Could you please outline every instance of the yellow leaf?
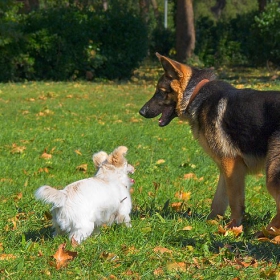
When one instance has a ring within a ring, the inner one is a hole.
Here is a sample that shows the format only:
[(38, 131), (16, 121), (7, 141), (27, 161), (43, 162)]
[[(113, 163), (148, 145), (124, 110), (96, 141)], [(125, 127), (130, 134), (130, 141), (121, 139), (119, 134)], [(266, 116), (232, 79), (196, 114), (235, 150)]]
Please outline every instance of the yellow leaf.
[(181, 192), (176, 192), (175, 195), (176, 198), (181, 199), (185, 201), (189, 200), (190, 198), (191, 192), (187, 192), (179, 191)]
[(184, 231), (188, 231), (192, 230), (192, 226), (187, 226), (183, 228)]
[(0, 254), (0, 260), (9, 260), (14, 259), (17, 257), (15, 255), (11, 254)]
[(196, 175), (193, 173), (187, 173), (189, 174), (184, 174), (184, 179), (197, 179)]
[(75, 153), (79, 155), (83, 155), (82, 154), (79, 150), (75, 150)]
[(153, 250), (154, 252), (164, 254), (165, 253), (172, 254), (172, 250), (170, 250), (164, 247), (155, 247)]
[(83, 164), (78, 166), (75, 168), (80, 171), (87, 171), (87, 164)]
[(160, 159), (155, 163), (157, 164), (161, 164), (165, 163), (165, 160), (164, 159)]
[(186, 272), (186, 263), (182, 262), (173, 262), (175, 263), (171, 263), (167, 265), (167, 269), (170, 271), (175, 271), (173, 270), (180, 272)]

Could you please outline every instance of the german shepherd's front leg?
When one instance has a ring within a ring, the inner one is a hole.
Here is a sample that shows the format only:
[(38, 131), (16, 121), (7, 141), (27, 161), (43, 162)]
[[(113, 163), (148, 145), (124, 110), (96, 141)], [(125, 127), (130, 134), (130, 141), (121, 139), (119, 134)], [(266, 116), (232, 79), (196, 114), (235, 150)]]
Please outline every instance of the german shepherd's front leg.
[(223, 216), (227, 208), (228, 204), (228, 196), (227, 191), (225, 178), (222, 172), (220, 172), (219, 180), (218, 183), (217, 187), (212, 203), (211, 208), (211, 212), (208, 217), (208, 219), (212, 219), (219, 215)]
[(243, 215), (245, 210), (245, 178), (247, 171), (246, 165), (240, 156), (235, 158), (225, 158), (221, 159), (220, 164), (220, 177), (216, 193), (212, 205), (212, 209), (211, 216), (224, 212), (225, 212), (228, 200), (231, 211), (231, 220), (227, 227), (237, 226), (241, 224)]

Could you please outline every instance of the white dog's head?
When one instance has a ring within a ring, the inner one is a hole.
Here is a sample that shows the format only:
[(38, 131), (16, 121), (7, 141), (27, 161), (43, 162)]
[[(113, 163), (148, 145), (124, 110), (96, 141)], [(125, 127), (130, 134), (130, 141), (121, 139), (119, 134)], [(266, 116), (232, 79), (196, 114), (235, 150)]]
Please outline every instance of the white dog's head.
[(96, 176), (105, 179), (109, 177), (108, 174), (109, 173), (113, 174), (118, 177), (123, 184), (127, 187), (130, 188), (133, 183), (134, 185), (134, 180), (129, 177), (128, 178), (128, 174), (133, 174), (135, 170), (133, 166), (128, 163), (125, 157), (128, 150), (128, 148), (124, 146), (118, 146), (109, 156), (105, 151), (101, 151), (93, 155), (93, 160), (94, 164), (97, 169)]

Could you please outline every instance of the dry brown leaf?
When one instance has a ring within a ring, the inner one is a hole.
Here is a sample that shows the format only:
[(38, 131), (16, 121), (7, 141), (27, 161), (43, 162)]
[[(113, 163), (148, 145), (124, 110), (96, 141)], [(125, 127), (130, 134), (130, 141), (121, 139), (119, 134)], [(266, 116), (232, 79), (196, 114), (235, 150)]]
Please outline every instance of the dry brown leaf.
[(234, 227), (228, 230), (231, 231), (235, 236), (236, 237), (237, 237), (242, 234), (243, 230), (243, 226), (241, 225), (238, 227)]
[(154, 187), (156, 191), (159, 189), (160, 185), (161, 184), (157, 182), (153, 182)]
[(171, 204), (172, 209), (174, 209), (176, 211), (180, 211), (182, 207), (182, 202), (175, 202)]
[(248, 261), (240, 260), (239, 258), (235, 258), (235, 263), (244, 268), (246, 268), (250, 266), (256, 268), (258, 265), (257, 261), (254, 259), (249, 259)]
[(179, 191), (180, 192), (176, 192), (175, 195), (176, 198), (181, 199), (185, 201), (189, 200), (191, 195), (191, 192), (187, 192)]
[(170, 263), (167, 265), (167, 269), (170, 271), (174, 271), (173, 270), (181, 272), (186, 272), (186, 263), (182, 262), (173, 262), (175, 263)]
[(153, 250), (154, 252), (164, 254), (165, 253), (172, 254), (172, 250), (170, 250), (164, 247), (155, 247)]
[(45, 152), (41, 155), (41, 159), (42, 158), (46, 160), (53, 158), (52, 157), (52, 155)]
[(229, 228), (228, 227), (224, 228), (223, 227), (219, 225), (218, 228), (218, 234), (220, 234), (226, 236), (230, 233), (231, 233), (236, 237), (237, 237), (242, 234), (243, 230), (243, 226), (241, 225), (237, 227), (233, 227)]
[(16, 195), (15, 196), (14, 200), (17, 201), (21, 200), (23, 196), (23, 194), (21, 192)]
[(0, 260), (9, 260), (17, 258), (15, 255), (11, 254), (0, 254)]
[(82, 164), (78, 166), (77, 165), (76, 170), (81, 171), (85, 171), (83, 172), (87, 171), (87, 164)]
[(227, 236), (225, 235), (227, 235), (227, 230), (225, 230), (220, 224), (218, 227), (218, 234), (223, 235)]
[(59, 269), (63, 267), (67, 266), (68, 262), (72, 260), (77, 256), (77, 252), (74, 252), (66, 250), (65, 251), (66, 243), (62, 243), (64, 244), (59, 245), (57, 252), (53, 255), (53, 258), (56, 260), (55, 265), (56, 269)]
[(193, 173), (187, 173), (189, 174), (184, 174), (184, 177), (182, 178), (187, 179), (193, 179), (197, 180), (197, 176)]
[(16, 146), (18, 145), (14, 143), (13, 145), (12, 143), (12, 147), (11, 152), (13, 154), (19, 153), (23, 153), (26, 148), (25, 146)]
[(116, 254), (107, 252), (102, 252), (100, 256), (100, 258), (108, 261), (117, 261), (119, 258)]
[(163, 268), (159, 267), (160, 268), (155, 269), (153, 273), (155, 276), (161, 276), (165, 273), (164, 272)]

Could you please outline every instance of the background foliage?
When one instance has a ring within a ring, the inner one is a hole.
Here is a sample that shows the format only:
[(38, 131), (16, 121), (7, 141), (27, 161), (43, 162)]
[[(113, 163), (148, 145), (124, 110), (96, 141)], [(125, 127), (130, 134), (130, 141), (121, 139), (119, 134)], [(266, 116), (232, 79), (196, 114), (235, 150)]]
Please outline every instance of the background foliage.
[[(24, 14), (18, 1), (6, 0), (0, 3), (0, 81), (45, 80), (65, 80), (81, 78), (129, 79), (135, 70), (146, 57), (155, 59), (154, 53), (157, 51), (164, 55), (174, 56), (175, 52), (175, 33), (174, 18), (176, 6), (174, 1), (169, 1), (168, 28), (163, 28), (163, 1), (159, 3), (157, 16), (150, 10), (143, 18), (139, 6), (132, 1), (119, 0), (111, 1), (107, 12), (102, 7), (102, 1), (78, 1), (80, 5), (75, 4), (75, 1), (54, 1), (48, 0), (40, 1), (40, 9)], [(211, 9), (216, 1), (194, 1), (196, 36), (195, 60), (188, 62), (206, 66), (218, 67), (228, 65), (262, 66), (271, 63), (277, 66), (280, 62), (280, 37), (279, 33), (280, 17), (279, 1), (273, 0), (269, 1), (264, 12), (258, 12), (256, 0), (238, 1), (228, 0), (225, 8), (219, 17), (215, 17)]]

